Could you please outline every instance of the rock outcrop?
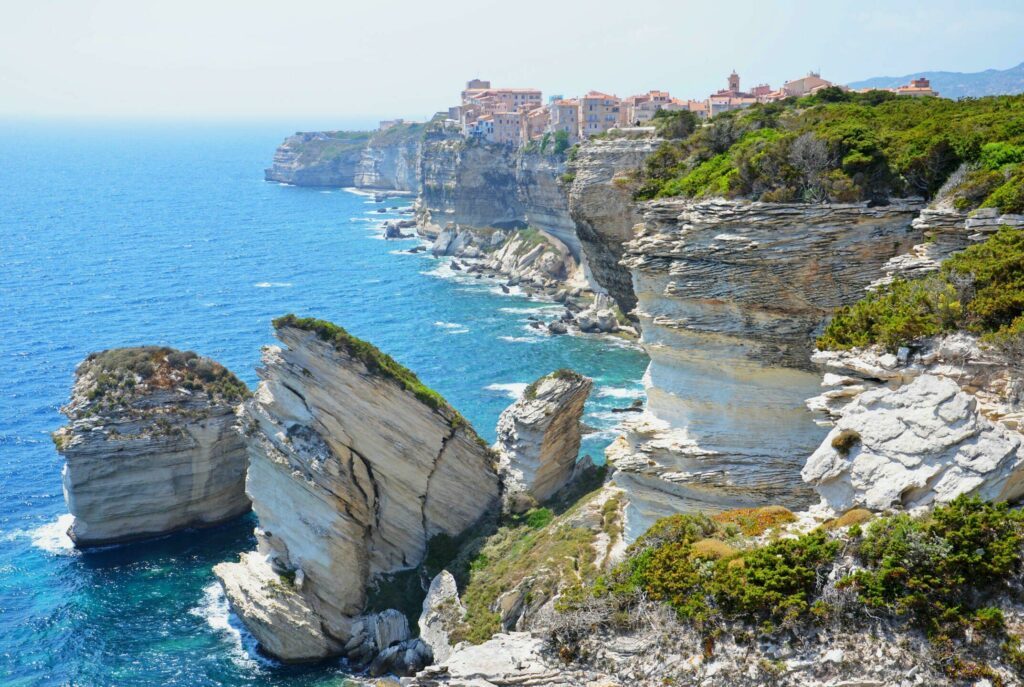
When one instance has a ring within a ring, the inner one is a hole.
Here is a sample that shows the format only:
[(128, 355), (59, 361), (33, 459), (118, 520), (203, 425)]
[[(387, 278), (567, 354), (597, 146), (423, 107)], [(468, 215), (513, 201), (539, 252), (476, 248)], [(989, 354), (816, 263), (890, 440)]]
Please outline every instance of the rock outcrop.
[(511, 228), (524, 227), (526, 223), (520, 202), (516, 174), (516, 151), (509, 147), (465, 138), (458, 134), (428, 140), (424, 145), (422, 163), (422, 187), (420, 197), (420, 222), (428, 234), (438, 232), (450, 224), (482, 228)]
[(113, 349), (90, 355), (78, 366), (70, 403), (61, 409), (70, 423), (53, 434), (55, 445), (66, 461), (62, 474), (66, 502), (74, 520), (68, 534), (79, 548), (131, 541), (187, 528), (215, 525), (247, 512), (251, 506), (244, 492), (246, 458), (242, 437), (237, 433), (234, 407), (249, 393), (245, 385), (221, 365), (193, 353), (158, 347)]
[(355, 175), (363, 156), (363, 152), (372, 135), (371, 132), (328, 131), (324, 132), (300, 132), (287, 138), (276, 150), (272, 166), (265, 170), (265, 179), (300, 186), (350, 187), (355, 185)]
[(423, 602), (422, 611), (418, 622), (420, 638), (430, 649), (434, 663), (441, 663), (447, 660), (452, 650), (451, 639), (466, 610), (460, 600), (455, 578), (446, 570), (442, 570), (431, 582), (426, 596)]
[(873, 510), (908, 509), (950, 501), (960, 494), (976, 494), (988, 500), (1015, 500), (1024, 494), (1024, 453), (1021, 449), (1024, 375), (1019, 362), (996, 349), (981, 346), (974, 337), (961, 333), (929, 340), (915, 350), (903, 349), (898, 356), (878, 350), (818, 352), (813, 358), (826, 372), (823, 384), (828, 390), (808, 401), (809, 408), (826, 413), (835, 426), (806, 463), (801, 475), (818, 491), (825, 506), (839, 513), (857, 506)]
[[(365, 652), (370, 623), (363, 617), (369, 583), (382, 575), (419, 566), (431, 540), (436, 535), (456, 536), (497, 507), (498, 483), (493, 454), (460, 415), (391, 358), (328, 322), (287, 317), (275, 321), (276, 335), (285, 346), (264, 349), (261, 385), (240, 416), (247, 432), (250, 467), (246, 488), (261, 523), (256, 533), (260, 552), (279, 575), (296, 581), (286, 592), (301, 596), (318, 619), (320, 637), (311, 646), (331, 645), (333, 653)], [(289, 647), (276, 636), (290, 630), (248, 619), (246, 609), (266, 605), (249, 597), (253, 585), (225, 585), (229, 602), (264, 647)], [(215, 569), (223, 581), (243, 574), (242, 563), (225, 563)], [(306, 651), (275, 655), (282, 660), (305, 660)]]
[(418, 193), (420, 187), (421, 155), (425, 129), (430, 125), (418, 123), (399, 123), (374, 133), (367, 142), (356, 165), (353, 176), (353, 185), (358, 188), (402, 191)]
[(648, 135), (639, 138), (629, 137), (587, 141), (580, 146), (575, 158), (569, 166), (573, 177), (568, 193), (568, 206), (588, 267), (596, 282), (610, 294), (625, 314), (631, 312), (637, 303), (629, 270), (621, 264), (626, 245), (633, 237), (634, 226), (641, 220), (642, 212), (633, 200), (629, 177), (660, 144), (659, 140)]
[(499, 419), (494, 449), (498, 454), (506, 501), (512, 512), (521, 512), (538, 503), (546, 501), (569, 482), (577, 462), (581, 440), (580, 423), (585, 402), (593, 385), (592, 380), (570, 370), (559, 370), (537, 380), (526, 388), (523, 397), (504, 411)]
[(675, 199), (645, 203), (644, 221), (627, 247), (624, 263), (632, 272), (643, 345), (651, 359), (645, 378), (647, 409), (607, 451), (618, 472), (614, 478), (631, 496), (627, 532), (635, 538), (658, 517), (683, 509), (716, 510), (773, 503), (795, 508), (807, 505), (813, 494), (797, 478), (805, 457), (816, 449), (826, 431), (815, 425), (803, 402), (820, 383), (808, 360), (815, 336), (834, 308), (858, 300), (866, 287), (879, 277), (886, 262), (921, 241), (922, 231), (911, 224), (921, 206), (912, 204), (886, 206), (777, 204), (716, 200), (698, 202)]

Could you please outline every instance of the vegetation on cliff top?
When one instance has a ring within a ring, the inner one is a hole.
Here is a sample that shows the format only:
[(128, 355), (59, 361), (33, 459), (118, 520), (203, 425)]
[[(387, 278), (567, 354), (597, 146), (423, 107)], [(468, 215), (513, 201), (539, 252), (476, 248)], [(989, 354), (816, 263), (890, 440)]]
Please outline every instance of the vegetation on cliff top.
[(298, 152), (298, 162), (302, 165), (310, 165), (322, 160), (331, 161), (346, 156), (359, 154), (370, 140), (374, 133), (369, 131), (329, 131), (305, 141), (296, 139), (289, 142), (289, 146)]
[(206, 393), (210, 399), (219, 402), (236, 403), (250, 394), (246, 385), (223, 365), (190, 351), (179, 351), (168, 347), (147, 346), (112, 349), (90, 354), (78, 371), (79, 378), (88, 378), (91, 383), (86, 393), (90, 402), (107, 404), (131, 401), (134, 397), (152, 390), (182, 388), (189, 391)]
[(870, 294), (853, 305), (839, 309), (817, 342), (818, 349), (847, 349), (878, 344), (893, 352), (919, 338), (960, 330), (965, 330), (982, 336), (983, 340), (1001, 346), (1016, 345), (1024, 336), (1024, 231), (1005, 227), (982, 243), (974, 245), (946, 259), (938, 273), (912, 280), (898, 279)]
[(849, 93), (830, 87), (815, 95), (723, 113), (679, 140), (667, 140), (648, 159), (638, 178), (637, 200), (674, 196), (747, 198), (773, 202), (850, 202), (866, 200), (883, 203), (894, 197), (933, 196), (962, 164), (970, 169), (953, 193), (959, 206), (966, 209), (983, 205), (1019, 213), (1024, 207), (1024, 96), (1005, 96), (951, 101), (946, 99), (901, 97), (887, 92)]
[(561, 380), (568, 380), (577, 381), (582, 379), (584, 375), (567, 368), (562, 368), (539, 378), (527, 386), (522, 395), (528, 400), (535, 400), (537, 389), (542, 382), (550, 378)]
[[(902, 514), (877, 518), (865, 527), (855, 523), (844, 530), (823, 527), (796, 537), (755, 540), (739, 535), (735, 526), (701, 515), (674, 515), (659, 521), (629, 548), (626, 560), (595, 582), (591, 598), (606, 604), (599, 624), (611, 627), (632, 617), (633, 609), (647, 598), (673, 607), (681, 621), (691, 624), (709, 639), (704, 650), (713, 652), (714, 638), (725, 632), (773, 634), (780, 630), (841, 621), (847, 628), (882, 616), (919, 628), (930, 638), (938, 663), (951, 676), (999, 677), (993, 670), (968, 658), (983, 640), (1002, 650), (1004, 662), (1014, 665), (1023, 658), (1018, 638), (1008, 634), (999, 603), (1018, 598), (1024, 559), (1024, 514), (1003, 504), (988, 504), (974, 498), (962, 497), (918, 519)], [(555, 628), (556, 641), (570, 642), (598, 627), (576, 627), (570, 633), (565, 626)]]
[(345, 329), (328, 321), (311, 317), (301, 318), (293, 314), (288, 314), (273, 320), (273, 325), (276, 330), (289, 327), (315, 333), (318, 338), (333, 345), (337, 349), (360, 361), (372, 372), (393, 380), (423, 403), (433, 409), (448, 414), (453, 426), (464, 426), (479, 442), (483, 443), (469, 424), (439, 393), (423, 384), (413, 372), (373, 345), (348, 333)]

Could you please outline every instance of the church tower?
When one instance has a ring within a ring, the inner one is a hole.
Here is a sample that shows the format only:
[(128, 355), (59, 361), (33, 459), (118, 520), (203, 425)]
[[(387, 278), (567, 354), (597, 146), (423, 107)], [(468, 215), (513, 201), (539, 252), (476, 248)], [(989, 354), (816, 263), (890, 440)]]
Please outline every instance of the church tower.
[(728, 90), (734, 93), (738, 93), (740, 90), (740, 78), (734, 69), (728, 78)]

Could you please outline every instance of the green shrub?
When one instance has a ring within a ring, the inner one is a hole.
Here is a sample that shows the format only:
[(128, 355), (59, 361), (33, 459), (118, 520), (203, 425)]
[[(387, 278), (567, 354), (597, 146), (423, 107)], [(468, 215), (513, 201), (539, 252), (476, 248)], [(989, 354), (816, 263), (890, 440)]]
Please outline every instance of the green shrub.
[[(898, 515), (877, 519), (868, 526), (858, 554), (868, 567), (845, 579), (845, 584), (856, 590), (861, 600), (869, 607), (885, 609), (896, 615), (905, 615), (935, 636), (952, 633), (970, 624), (973, 612), (984, 608), (979, 603), (1006, 589), (1011, 576), (1021, 572), (1021, 546), (1024, 541), (1024, 515), (1001, 504), (992, 504), (961, 496), (949, 505), (935, 509), (930, 517), (916, 519), (906, 515)], [(983, 610), (980, 621), (990, 628), (994, 622), (991, 611)]]
[[(932, 198), (954, 171), (965, 163), (992, 171), (1023, 163), (1024, 153), (1024, 96), (1003, 96), (953, 101), (934, 98), (911, 98), (876, 92), (857, 94), (826, 89), (817, 95), (723, 113), (684, 138), (665, 141), (645, 164), (634, 196), (638, 199), (673, 196), (701, 197), (715, 195), (790, 202), (794, 200), (850, 202), (866, 199), (885, 203), (889, 198), (922, 195)], [(1011, 211), (1023, 204), (1019, 179), (996, 195), (995, 188), (972, 202)], [(799, 141), (817, 140), (809, 157), (807, 148)], [(973, 193), (978, 194), (987, 186), (974, 184)]]
[(554, 518), (553, 512), (548, 508), (538, 508), (528, 512), (525, 517), (525, 522), (528, 527), (532, 529), (540, 529), (551, 523)]
[(1024, 331), (1024, 231), (1004, 227), (984, 242), (969, 247), (943, 261), (940, 273), (909, 281), (897, 279), (851, 306), (840, 308), (817, 341), (819, 349), (846, 349), (878, 344), (892, 351), (919, 338), (962, 329), (981, 335), (986, 341), (1003, 345), (1019, 340)]

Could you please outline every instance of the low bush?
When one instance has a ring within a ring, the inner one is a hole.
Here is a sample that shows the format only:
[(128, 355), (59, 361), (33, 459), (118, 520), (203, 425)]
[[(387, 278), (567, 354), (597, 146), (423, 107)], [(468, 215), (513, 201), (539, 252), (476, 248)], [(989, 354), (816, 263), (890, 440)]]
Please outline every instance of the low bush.
[[(863, 200), (884, 203), (895, 197), (934, 196), (961, 165), (1003, 174), (1004, 184), (994, 185), (995, 177), (977, 175), (958, 201), (961, 207), (991, 206), (1010, 212), (1023, 204), (1021, 179), (1015, 171), (1024, 163), (1024, 96), (1004, 96), (954, 101), (935, 98), (908, 98), (878, 91), (858, 94), (828, 88), (812, 96), (722, 113), (690, 132), (683, 125), (646, 160), (634, 196), (640, 200), (670, 196), (704, 197), (721, 196), (777, 202), (851, 202)], [(676, 112), (652, 120), (659, 131), (676, 123)]]
[(898, 279), (870, 294), (855, 304), (838, 310), (817, 342), (818, 349), (846, 349), (879, 344), (892, 352), (918, 338), (959, 330), (966, 330), (982, 336), (984, 340), (997, 344), (1013, 344), (1024, 331), (1024, 231), (1004, 227), (984, 242), (970, 247), (944, 260), (940, 273), (913, 280)]

